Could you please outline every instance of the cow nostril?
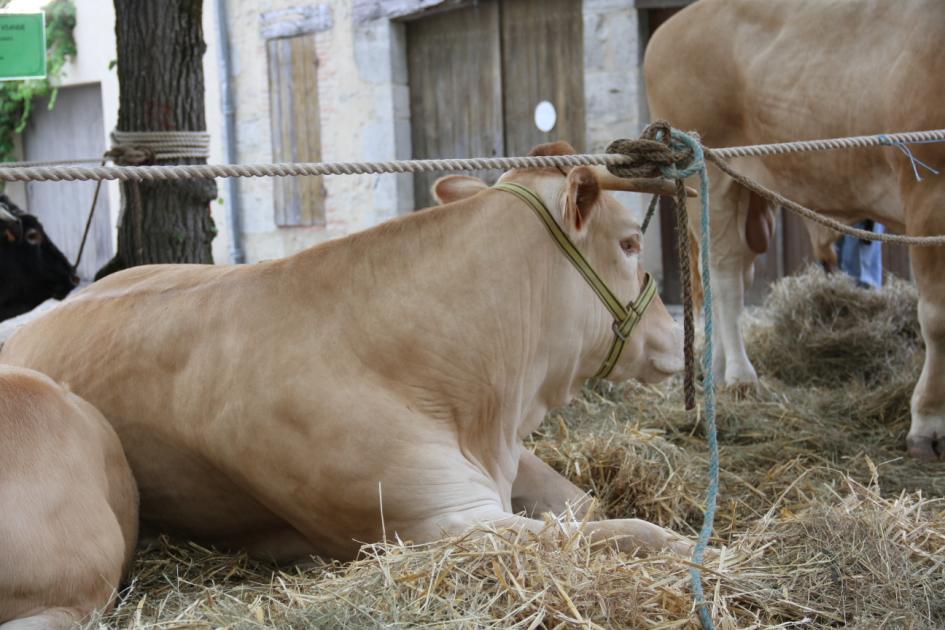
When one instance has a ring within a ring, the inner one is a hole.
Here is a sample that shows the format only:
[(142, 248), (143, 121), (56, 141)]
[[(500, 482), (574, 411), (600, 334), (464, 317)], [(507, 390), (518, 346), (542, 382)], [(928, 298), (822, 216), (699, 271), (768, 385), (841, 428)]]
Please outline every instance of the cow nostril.
[(70, 276), (70, 280), (73, 286), (77, 286), (79, 284), (80, 280), (80, 278), (76, 275), (74, 274)]

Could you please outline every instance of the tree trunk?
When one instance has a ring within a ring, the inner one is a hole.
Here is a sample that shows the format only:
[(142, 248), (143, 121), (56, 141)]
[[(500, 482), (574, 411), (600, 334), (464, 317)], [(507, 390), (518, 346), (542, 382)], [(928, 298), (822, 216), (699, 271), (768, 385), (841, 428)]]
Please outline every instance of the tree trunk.
[[(202, 30), (202, 0), (114, 0), (115, 9), (119, 84), (120, 88), (118, 131), (200, 131), (206, 128), (202, 58), (206, 50)], [(211, 242), (216, 233), (208, 204), (218, 195), (214, 180), (186, 180), (132, 183), (122, 183), (123, 204), (119, 226), (117, 255), (98, 273), (97, 278), (127, 267), (156, 263), (212, 263)], [(161, 164), (184, 163), (206, 163), (201, 159), (157, 161)]]

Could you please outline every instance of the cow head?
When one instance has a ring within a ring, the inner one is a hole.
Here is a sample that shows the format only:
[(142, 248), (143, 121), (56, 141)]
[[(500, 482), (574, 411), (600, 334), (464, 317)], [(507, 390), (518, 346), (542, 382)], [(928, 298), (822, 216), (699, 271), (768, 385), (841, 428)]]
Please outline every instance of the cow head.
[(0, 194), (0, 320), (8, 318), (30, 310), (50, 297), (62, 299), (76, 286), (78, 280), (70, 263), (61, 252), (48, 238), (39, 220), (34, 216), (23, 212), (4, 195)]
[[(519, 183), (537, 194), (593, 268), (624, 305), (637, 297), (641, 291), (645, 274), (640, 263), (642, 232), (631, 212), (620, 204), (606, 189), (632, 190), (671, 194), (674, 186), (664, 181), (642, 180), (632, 184), (614, 177), (601, 168), (581, 166), (572, 168), (514, 169), (504, 174), (499, 181)], [(649, 383), (660, 381), (682, 369), (682, 334), (657, 294), (630, 336), (618, 362), (610, 376), (613, 380), (635, 379)], [(582, 350), (582, 371), (594, 372), (603, 360), (613, 340), (612, 317), (576, 271), (565, 261), (559, 279), (560, 297), (554, 305), (557, 328), (573, 340), (579, 336)], [(487, 184), (475, 178), (463, 176), (448, 176), (437, 181), (433, 188), (434, 197), (442, 203), (457, 201), (489, 189)], [(573, 154), (574, 150), (565, 142), (536, 146), (531, 155)], [(548, 252), (564, 261), (564, 254), (559, 252), (549, 236)], [(518, 203), (512, 195), (495, 191), (489, 194), (506, 195), (509, 206)], [(543, 230), (536, 218), (534, 230)]]

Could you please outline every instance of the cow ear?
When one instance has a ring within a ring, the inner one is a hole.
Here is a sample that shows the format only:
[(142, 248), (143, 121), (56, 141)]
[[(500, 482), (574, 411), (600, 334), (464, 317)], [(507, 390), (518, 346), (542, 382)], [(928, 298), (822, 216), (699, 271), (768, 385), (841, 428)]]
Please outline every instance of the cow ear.
[(18, 241), (17, 236), (10, 227), (3, 230), (3, 236), (6, 241), (12, 243)]
[(439, 204), (446, 204), (468, 198), (483, 190), (488, 189), (488, 185), (480, 179), (471, 176), (452, 175), (439, 178), (433, 185), (431, 189), (432, 194)]
[(580, 166), (572, 169), (567, 177), (567, 182), (564, 217), (566, 225), (579, 232), (587, 225), (600, 198), (601, 190), (599, 182), (591, 169), (585, 166)]

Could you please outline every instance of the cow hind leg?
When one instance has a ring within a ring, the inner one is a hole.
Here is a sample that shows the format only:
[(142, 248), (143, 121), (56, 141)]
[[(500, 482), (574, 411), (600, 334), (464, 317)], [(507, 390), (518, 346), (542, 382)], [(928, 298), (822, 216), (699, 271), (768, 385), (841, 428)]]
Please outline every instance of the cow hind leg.
[(84, 612), (69, 608), (50, 608), (38, 612), (30, 616), (12, 620), (6, 623), (0, 624), (0, 630), (68, 630), (76, 627), (86, 616)]
[[(741, 329), (746, 281), (750, 282), (755, 255), (746, 242), (746, 223), (750, 197), (745, 190), (716, 168), (710, 166), (710, 190), (712, 239), (710, 257), (713, 306), (713, 341), (714, 345), (713, 369), (716, 379), (723, 382), (726, 387), (740, 389), (753, 386), (757, 381), (757, 375), (747, 355)], [(689, 208), (690, 226), (699, 234), (699, 204), (691, 200)], [(753, 242), (760, 238), (757, 234), (753, 234)]]
[[(911, 252), (913, 270), (919, 293), (918, 316), (926, 351), (923, 367), (911, 400), (911, 427), (906, 439), (909, 455), (925, 461), (945, 460), (945, 286), (941, 279), (941, 271), (945, 266), (945, 247), (912, 247)], [(907, 228), (910, 234), (932, 235), (945, 234), (945, 214), (941, 205), (945, 199), (945, 186), (927, 180), (906, 196)]]

